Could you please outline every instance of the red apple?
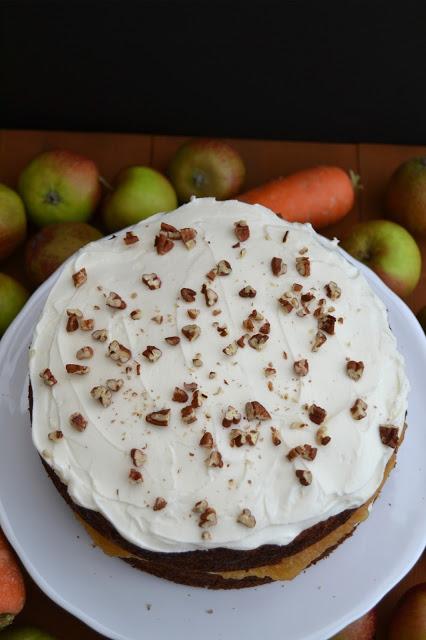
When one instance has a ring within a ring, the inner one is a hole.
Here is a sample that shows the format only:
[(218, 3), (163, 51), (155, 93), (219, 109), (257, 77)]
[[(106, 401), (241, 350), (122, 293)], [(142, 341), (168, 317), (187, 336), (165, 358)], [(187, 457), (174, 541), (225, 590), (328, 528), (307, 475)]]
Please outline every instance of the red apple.
[(21, 284), (11, 277), (3, 273), (0, 273), (0, 337), (24, 305), (27, 300), (29, 295), (25, 288)]
[(38, 286), (52, 274), (64, 261), (84, 245), (92, 241), (99, 239), (102, 235), (100, 231), (85, 223), (61, 223), (57, 224), (49, 225), (41, 230), (33, 237), (28, 241), (26, 249), (26, 270), (31, 281), (34, 285)]
[(420, 157), (411, 159), (400, 165), (392, 175), (387, 188), (385, 196), (385, 207), (388, 214), (395, 221), (405, 226), (413, 233), (419, 233), (424, 234), (426, 231), (426, 157)]
[(374, 640), (376, 631), (377, 619), (377, 615), (374, 608), (362, 617), (351, 624), (334, 636), (331, 640)]
[(187, 202), (193, 194), (198, 197), (211, 196), (221, 200), (232, 198), (240, 192), (245, 176), (245, 166), (239, 153), (231, 146), (222, 140), (206, 139), (194, 139), (184, 144), (178, 149), (169, 166), (168, 173), (177, 193), (180, 202)]
[(409, 589), (402, 597), (397, 604), (393, 612), (389, 621), (387, 640), (426, 640), (426, 583), (420, 583)]
[(368, 266), (379, 275), (388, 286), (399, 295), (403, 297), (407, 296), (415, 289), (421, 274), (421, 255), (418, 245), (408, 231), (396, 223), (385, 220), (373, 220), (356, 225), (348, 237), (342, 241), (341, 246), (354, 257)]
[(55, 150), (42, 153), (34, 158), (21, 173), (19, 180), (19, 191), (24, 201), (29, 216), (36, 225), (41, 226), (59, 222), (84, 222), (88, 220), (95, 210), (101, 194), (98, 169), (93, 161), (70, 151), (62, 150)]
[(23, 202), (17, 193), (5, 185), (0, 184), (0, 260), (8, 257), (23, 240), (26, 233), (26, 216)]

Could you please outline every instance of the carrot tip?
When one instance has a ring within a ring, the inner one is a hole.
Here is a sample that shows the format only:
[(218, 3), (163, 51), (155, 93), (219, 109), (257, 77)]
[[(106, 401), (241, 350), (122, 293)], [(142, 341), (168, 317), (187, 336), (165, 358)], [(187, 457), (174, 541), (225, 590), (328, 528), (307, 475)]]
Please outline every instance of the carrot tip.
[(0, 614), (0, 630), (4, 629), (12, 623), (15, 617), (14, 615), (10, 614)]
[(361, 176), (353, 171), (352, 169), (349, 169), (349, 175), (354, 191), (357, 192), (363, 189), (364, 188), (361, 182)]

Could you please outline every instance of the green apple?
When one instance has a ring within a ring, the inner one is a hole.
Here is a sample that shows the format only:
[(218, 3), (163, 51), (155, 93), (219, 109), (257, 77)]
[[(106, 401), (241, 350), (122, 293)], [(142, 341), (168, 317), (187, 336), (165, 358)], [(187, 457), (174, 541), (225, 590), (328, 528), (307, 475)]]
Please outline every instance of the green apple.
[(26, 167), (21, 174), (19, 180), (19, 191), (23, 199), (29, 216), (36, 225), (41, 226), (61, 222), (86, 222), (93, 213), (99, 200), (101, 192), (98, 169), (93, 161), (70, 151), (62, 150), (54, 150), (42, 153), (34, 158)]
[(354, 257), (368, 266), (379, 275), (388, 286), (400, 296), (406, 297), (413, 291), (419, 280), (421, 273), (421, 255), (418, 245), (408, 231), (396, 223), (386, 220), (373, 220), (356, 225), (348, 237), (342, 241), (341, 246)]
[(0, 260), (8, 257), (23, 240), (26, 234), (26, 218), (24, 205), (19, 195), (14, 191), (5, 185), (0, 184)]
[(426, 640), (426, 582), (416, 585), (408, 590), (402, 597), (397, 604), (389, 620), (387, 640)]
[(13, 278), (3, 273), (0, 273), (0, 337), (24, 305), (27, 300), (29, 295), (25, 288)]
[(87, 223), (59, 223), (46, 226), (28, 241), (26, 248), (26, 267), (27, 273), (32, 283), (37, 286), (49, 277), (64, 261), (84, 245), (102, 237), (102, 233)]
[(191, 196), (204, 197), (210, 196), (222, 200), (231, 198), (240, 192), (245, 176), (245, 166), (239, 153), (231, 146), (222, 140), (208, 139), (195, 139), (187, 142), (178, 149), (169, 166), (168, 173), (175, 188), (180, 202), (188, 202)]
[(33, 627), (21, 627), (23, 628), (9, 629), (2, 632), (0, 636), (2, 640), (55, 640), (51, 635), (37, 629)]
[(377, 618), (375, 608), (351, 624), (334, 636), (331, 640), (374, 640), (376, 631)]
[(412, 158), (398, 167), (391, 177), (385, 195), (385, 207), (389, 217), (408, 228), (413, 233), (425, 234), (426, 230), (426, 157)]
[(109, 231), (115, 231), (134, 224), (156, 213), (171, 211), (177, 207), (177, 201), (176, 194), (169, 180), (163, 175), (150, 167), (138, 166), (132, 166), (121, 171), (116, 178), (113, 191), (106, 198), (103, 209), (104, 221)]

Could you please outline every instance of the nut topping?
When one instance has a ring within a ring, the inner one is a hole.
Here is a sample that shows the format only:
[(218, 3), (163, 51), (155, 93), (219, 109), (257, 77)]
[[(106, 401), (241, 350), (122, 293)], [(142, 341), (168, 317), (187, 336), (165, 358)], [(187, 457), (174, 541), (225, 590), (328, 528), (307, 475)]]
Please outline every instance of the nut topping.
[(48, 438), (49, 440), (54, 442), (58, 442), (63, 439), (63, 432), (60, 430), (54, 430), (48, 434)]
[(247, 285), (239, 291), (239, 296), (243, 298), (254, 298), (256, 295), (256, 290), (252, 287), (253, 286)]
[(92, 332), (92, 338), (97, 341), (102, 342), (102, 343), (106, 341), (108, 337), (107, 330), (105, 329), (100, 329)]
[(340, 298), (341, 294), (341, 290), (335, 282), (331, 281), (329, 283), (324, 286), (324, 287), (327, 297), (333, 300)]
[(236, 340), (236, 343), (238, 347), (243, 348), (245, 347), (245, 340), (250, 336), (247, 334), (243, 334), (245, 335), (240, 336), (240, 338)]
[(190, 383), (184, 383), (184, 387), (186, 391), (192, 392), (196, 390), (198, 388), (198, 384), (196, 382), (192, 382)]
[(93, 357), (94, 353), (94, 350), (89, 346), (85, 346), (81, 348), (76, 352), (76, 358), (79, 360), (89, 359)]
[(355, 361), (351, 360), (347, 362), (346, 367), (347, 375), (352, 379), (356, 381), (360, 379), (363, 374), (364, 370), (364, 363), (361, 361)]
[(201, 500), (197, 502), (196, 502), (192, 510), (195, 513), (201, 513), (206, 510), (208, 506), (208, 502), (205, 500)]
[(309, 364), (307, 359), (300, 359), (302, 360), (295, 361), (293, 366), (294, 370), (294, 371), (297, 375), (302, 377), (307, 375), (309, 371)]
[(317, 331), (312, 344), (312, 352), (317, 352), (322, 345), (326, 342), (327, 338), (327, 336), (321, 331)]
[(310, 260), (309, 258), (304, 256), (305, 257), (296, 257), (296, 269), (299, 274), (304, 277), (308, 277), (310, 274)]
[(217, 265), (216, 270), (217, 268), (217, 275), (221, 276), (225, 276), (229, 275), (232, 271), (232, 268), (230, 264), (227, 260), (221, 260)]
[(379, 429), (380, 438), (383, 444), (394, 449), (398, 446), (399, 443), (398, 428), (392, 425), (381, 425)]
[(269, 413), (263, 405), (257, 401), (250, 401), (252, 402), (247, 402), (245, 406), (246, 416), (249, 421), (255, 420), (264, 421), (270, 419), (271, 415)]
[(194, 302), (196, 298), (196, 291), (193, 290), (189, 288), (183, 288), (180, 290), (181, 298), (186, 302)]
[(299, 456), (304, 459), (311, 461), (315, 459), (317, 452), (317, 448), (312, 446), (308, 444), (304, 444), (296, 447), (290, 450), (287, 455), (287, 458), (291, 461)]
[(228, 356), (232, 356), (235, 355), (238, 349), (238, 345), (236, 341), (234, 341), (228, 345), (223, 349), (222, 350), (224, 354)]
[(124, 244), (129, 245), (135, 244), (139, 241), (139, 237), (131, 231), (127, 231), (123, 239)]
[(206, 275), (206, 278), (210, 280), (210, 281), (214, 281), (217, 275), (218, 275), (217, 271), (217, 267), (215, 267), (209, 271)]
[(241, 413), (233, 406), (229, 405), (225, 412), (224, 417), (222, 421), (222, 427), (229, 428), (232, 424), (237, 425), (241, 420)]
[(160, 349), (152, 345), (148, 345), (144, 351), (142, 353), (143, 356), (151, 362), (156, 362), (161, 357), (162, 353)]
[(204, 294), (207, 307), (211, 307), (215, 305), (216, 304), (218, 300), (218, 296), (216, 292), (212, 289), (205, 286), (207, 285), (203, 285), (201, 291)]
[(327, 428), (323, 425), (317, 430), (316, 435), (316, 439), (319, 445), (326, 446), (331, 441), (331, 437), (328, 435)]
[(248, 343), (253, 349), (258, 350), (258, 351), (263, 350), (266, 345), (266, 343), (269, 339), (269, 336), (262, 333), (259, 333), (252, 336), (248, 339)]
[(195, 320), (199, 315), (200, 311), (197, 309), (188, 309), (187, 312), (188, 316), (192, 319)]
[(162, 222), (160, 226), (161, 232), (165, 235), (170, 239), (174, 240), (178, 240), (182, 237), (180, 231), (173, 226), (167, 223), (163, 222)]
[(330, 335), (334, 335), (335, 331), (335, 329), (336, 317), (335, 317), (331, 315), (327, 315), (323, 316), (318, 317), (318, 328), (323, 331)]
[(113, 340), (108, 346), (108, 356), (113, 360), (120, 363), (124, 363), (128, 362), (132, 355), (130, 350), (116, 340)]
[(211, 433), (209, 432), (205, 432), (201, 438), (199, 442), (200, 446), (205, 448), (212, 449), (214, 445), (213, 437)]
[(175, 387), (174, 390), (172, 397), (172, 400), (176, 402), (182, 403), (186, 403), (187, 402), (189, 397), (186, 391), (178, 387)]
[(358, 398), (353, 405), (350, 410), (352, 417), (356, 420), (360, 420), (366, 417), (367, 413), (366, 411), (368, 406), (362, 399)]
[(157, 497), (155, 500), (153, 507), (154, 512), (155, 511), (159, 511), (163, 509), (167, 506), (167, 501), (162, 497)]
[(134, 466), (137, 467), (141, 467), (145, 462), (147, 457), (145, 453), (140, 449), (136, 448), (132, 448), (130, 452), (130, 456)]
[(85, 268), (84, 267), (72, 275), (73, 282), (75, 287), (78, 288), (87, 281), (87, 273)]
[(79, 318), (76, 314), (72, 313), (68, 313), (68, 315), (66, 327), (66, 331), (68, 332), (72, 332), (76, 331), (79, 327)]
[(199, 522), (199, 527), (205, 528), (217, 525), (217, 515), (215, 509), (211, 507), (207, 507), (200, 515)]
[(55, 377), (49, 368), (47, 368), (42, 371), (39, 374), (43, 381), (45, 385), (49, 386), (53, 386), (58, 383)]
[(315, 404), (313, 404), (309, 406), (308, 410), (308, 414), (311, 421), (318, 425), (322, 424), (327, 416), (327, 412), (321, 407)]
[(126, 308), (127, 306), (126, 302), (116, 293), (114, 292), (110, 292), (106, 299), (106, 305), (112, 308), (120, 309), (122, 310)]
[(265, 377), (272, 377), (276, 375), (277, 371), (274, 367), (269, 366), (264, 368), (264, 373)]
[(130, 483), (133, 484), (141, 484), (143, 481), (143, 477), (141, 473), (137, 470), (133, 468), (131, 468), (129, 472), (128, 478)]
[(66, 364), (65, 367), (68, 374), (83, 375), (89, 373), (90, 369), (88, 366), (85, 366), (77, 364)]
[(119, 391), (122, 387), (124, 383), (125, 382), (121, 379), (108, 379), (107, 381), (106, 379), (106, 384), (107, 388), (113, 392), (115, 392)]
[(156, 248), (158, 255), (163, 255), (167, 254), (171, 250), (172, 250), (174, 246), (174, 242), (169, 238), (168, 238), (166, 234), (160, 233), (155, 238), (154, 245)]
[(155, 290), (160, 288), (161, 286), (161, 280), (158, 276), (157, 274), (153, 273), (149, 274), (144, 274), (142, 277), (142, 282), (151, 290)]
[(287, 314), (291, 313), (296, 305), (294, 304), (294, 300), (292, 299), (287, 298), (284, 293), (279, 299), (278, 297), (278, 301), (281, 306), (283, 311)]
[(205, 461), (208, 467), (221, 468), (223, 467), (223, 463), (222, 456), (219, 451), (215, 450), (210, 453), (209, 457)]
[(199, 337), (201, 333), (201, 329), (198, 325), (194, 324), (190, 324), (192, 325), (187, 325), (183, 327), (182, 327), (181, 331), (183, 335), (187, 338), (187, 340), (191, 342), (195, 340)]
[(174, 346), (178, 345), (180, 342), (180, 337), (178, 336), (169, 336), (171, 337), (166, 337), (165, 340), (169, 345)]
[(232, 429), (230, 432), (230, 447), (240, 447), (246, 444), (250, 446), (255, 446), (258, 439), (259, 435), (258, 431), (254, 430), (247, 431), (245, 432), (239, 429)]
[(197, 421), (197, 416), (196, 416), (194, 408), (190, 405), (189, 406), (183, 407), (181, 410), (181, 417), (182, 421), (186, 424), (191, 424)]
[(188, 250), (190, 250), (194, 248), (196, 244), (196, 240), (197, 232), (194, 228), (184, 228), (180, 230), (180, 234), (181, 238), (185, 245)]
[(86, 319), (80, 318), (79, 321), (79, 326), (82, 331), (92, 331), (94, 328), (94, 320), (92, 319)]
[(82, 432), (86, 429), (87, 425), (87, 421), (80, 412), (75, 412), (69, 418), (71, 426), (72, 426), (78, 431)]
[(267, 320), (259, 329), (259, 332), (263, 334), (269, 334), (270, 332), (270, 324)]
[(281, 443), (282, 442), (281, 437), (279, 430), (275, 427), (271, 427), (271, 436), (272, 442), (274, 446), (279, 446)]
[(308, 470), (297, 470), (296, 469), (295, 474), (299, 481), (302, 486), (308, 486), (311, 484), (312, 480), (312, 473)]
[(218, 332), (221, 337), (225, 337), (229, 335), (229, 331), (227, 325), (219, 325), (217, 322), (213, 324), (216, 326), (217, 333)]
[(170, 409), (164, 409), (147, 414), (145, 418), (146, 422), (147, 422), (156, 426), (165, 427), (169, 426)]
[(99, 385), (92, 388), (90, 393), (93, 398), (101, 403), (103, 407), (107, 407), (111, 405), (112, 399), (112, 392), (108, 387), (103, 385)]
[(241, 511), (237, 518), (237, 522), (240, 523), (249, 528), (253, 528), (256, 524), (256, 520), (249, 509), (246, 508)]
[(204, 399), (208, 397), (204, 395), (203, 395), (199, 389), (197, 389), (193, 391), (193, 393), (191, 402), (191, 406), (194, 408), (198, 408), (202, 406)]
[(234, 232), (239, 242), (243, 242), (247, 240), (250, 236), (250, 230), (248, 225), (246, 221), (242, 220), (238, 221), (238, 222), (234, 223)]
[(271, 269), (274, 276), (280, 276), (286, 273), (287, 271), (287, 266), (280, 257), (273, 257), (271, 261)]

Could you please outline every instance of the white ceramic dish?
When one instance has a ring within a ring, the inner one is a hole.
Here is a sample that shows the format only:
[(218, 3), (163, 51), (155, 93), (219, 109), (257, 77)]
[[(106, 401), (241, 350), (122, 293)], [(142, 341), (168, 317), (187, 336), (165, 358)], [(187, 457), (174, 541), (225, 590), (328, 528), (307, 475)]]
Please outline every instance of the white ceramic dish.
[(423, 388), (424, 370), (426, 363), (426, 339), (411, 311), (368, 269), (360, 267), (389, 310), (390, 323), (405, 357), (412, 389), (409, 400), (409, 428), (398, 456), (398, 463), (367, 521), (360, 526), (357, 532), (328, 558), (288, 583), (276, 583), (256, 588), (236, 591), (211, 591), (176, 585), (133, 569), (118, 559), (109, 558), (96, 548), (48, 479), (32, 446), (28, 408), (27, 353), (33, 329), (46, 298), (57, 276), (53, 275), (32, 297), (0, 342), (0, 524), (32, 577), (51, 599), (101, 633), (114, 640), (138, 640), (152, 636), (158, 640), (182, 640), (195, 637), (212, 640), (273, 638), (281, 628), (289, 640), (324, 640), (367, 611), (408, 572), (423, 550), (426, 540), (426, 429), (424, 423), (426, 412), (426, 395)]

